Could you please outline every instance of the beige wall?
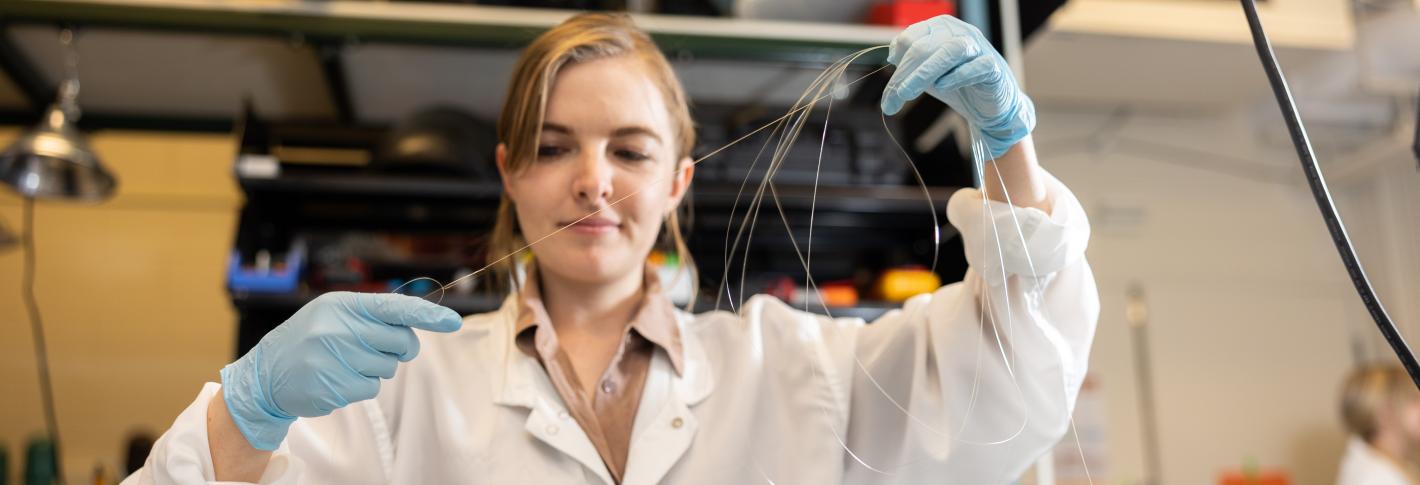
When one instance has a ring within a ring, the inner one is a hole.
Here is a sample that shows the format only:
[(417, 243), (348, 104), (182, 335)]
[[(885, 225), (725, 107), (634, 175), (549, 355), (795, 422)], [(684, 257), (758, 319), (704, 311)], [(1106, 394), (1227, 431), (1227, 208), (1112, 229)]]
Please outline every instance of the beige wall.
[[(1126, 289), (1134, 281), (1145, 286), (1150, 307), (1150, 338), (1165, 485), (1212, 484), (1223, 469), (1237, 469), (1249, 461), (1290, 472), (1296, 485), (1332, 485), (1345, 438), (1336, 410), (1339, 381), (1353, 364), (1352, 339), (1380, 342), (1348, 281), (1287, 141), (1258, 138), (1257, 121), (1249, 116), (1136, 114), (1115, 137), (1149, 140), (1199, 151), (1196, 159), (1164, 150), (1139, 150), (1126, 143), (1105, 143), (1095, 152), (1081, 142), (1111, 116), (1109, 111), (1044, 110), (1036, 135), (1044, 164), (1073, 188), (1091, 216), (1094, 230), (1088, 254), (1100, 286), (1102, 314), (1090, 366), (1103, 395), (1111, 460), (1108, 478), (1094, 483), (1139, 483), (1143, 471), (1135, 366), (1124, 310)], [(1398, 261), (1409, 260), (1408, 271), (1420, 270), (1415, 211), (1368, 194), (1379, 184), (1406, 183), (1394, 200), (1420, 202), (1420, 178), (1408, 156), (1373, 180), (1333, 181), (1332, 190), (1376, 286), (1398, 317), (1414, 315), (1415, 278), (1405, 279)], [(1345, 160), (1321, 147), (1324, 169), (1334, 168)], [(1273, 183), (1237, 176), (1268, 172), (1279, 177)], [(1376, 356), (1393, 361), (1387, 349), (1377, 346)], [(1403, 330), (1418, 328), (1416, 322), (1400, 321)]]
[[(40, 201), (36, 210), (38, 262), (37, 293), (47, 332), (58, 411), (71, 483), (85, 483), (96, 463), (115, 471), (121, 464), (125, 436), (134, 429), (162, 430), (232, 355), (236, 318), (223, 288), (225, 256), (232, 242), (241, 197), (230, 173), (236, 143), (231, 136), (106, 131), (92, 135), (92, 145), (120, 180), (117, 197), (96, 206)], [(20, 297), (21, 251), (15, 248), (0, 253), (0, 396), (4, 396), (0, 414), (0, 439), (11, 449), (11, 463), (21, 463), (24, 439), (44, 430), (29, 323)], [(0, 217), (12, 231), (21, 231), (21, 201), (10, 192), (0, 189)], [(8, 143), (16, 133), (15, 129), (0, 130), (0, 142)]]

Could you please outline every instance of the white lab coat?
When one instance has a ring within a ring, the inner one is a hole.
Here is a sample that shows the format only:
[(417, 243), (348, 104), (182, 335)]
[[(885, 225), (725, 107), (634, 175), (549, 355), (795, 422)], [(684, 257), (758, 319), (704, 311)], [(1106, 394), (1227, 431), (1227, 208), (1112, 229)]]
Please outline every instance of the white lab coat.
[(1347, 451), (1342, 461), (1337, 480), (1337, 485), (1416, 485), (1407, 476), (1405, 471), (1393, 461), (1382, 455), (1361, 439), (1353, 437), (1348, 440)]
[[(744, 303), (738, 314), (724, 311), (678, 316), (684, 348), (684, 375), (676, 375), (663, 350), (654, 355), (634, 426), (624, 484), (1007, 484), (1063, 436), (1085, 368), (1098, 313), (1098, 294), (1083, 255), (1090, 230), (1078, 201), (1052, 178), (1053, 215), (1034, 209), (1017, 209), (1025, 245), (1005, 204), (992, 202), (997, 229), (990, 228), (979, 191), (965, 189), (952, 196), (947, 213), (964, 238), (971, 267), (964, 281), (919, 296), (868, 325), (860, 319), (816, 317), (761, 294)], [(377, 398), (351, 405), (325, 417), (297, 420), (260, 481), (265, 484), (608, 484), (612, 482), (596, 450), (568, 412), (539, 362), (515, 349), (511, 334), (517, 305), (505, 303), (499, 311), (466, 317), (462, 330), (452, 334), (421, 333), (422, 353), (385, 384)], [(205, 410), (220, 385), (210, 382), (158, 442), (144, 467), (124, 484), (193, 484), (214, 480), (206, 435)], [(990, 289), (989, 313), (983, 316), (980, 293)]]

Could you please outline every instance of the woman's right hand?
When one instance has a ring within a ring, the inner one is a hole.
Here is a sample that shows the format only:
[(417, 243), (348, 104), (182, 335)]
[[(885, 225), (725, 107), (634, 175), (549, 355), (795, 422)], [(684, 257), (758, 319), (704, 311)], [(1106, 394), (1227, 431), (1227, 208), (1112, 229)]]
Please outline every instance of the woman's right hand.
[(351, 403), (376, 397), (381, 380), (394, 377), (398, 363), (412, 360), (419, 352), (419, 341), (412, 329), (451, 333), (461, 327), (462, 321), (454, 311), (419, 298), (394, 294), (373, 294), (334, 292), (317, 297), (268, 334), (244, 356), (222, 369), (223, 399), (228, 412), (243, 436), (255, 449), (269, 451), (278, 448), (295, 418), (323, 416)]

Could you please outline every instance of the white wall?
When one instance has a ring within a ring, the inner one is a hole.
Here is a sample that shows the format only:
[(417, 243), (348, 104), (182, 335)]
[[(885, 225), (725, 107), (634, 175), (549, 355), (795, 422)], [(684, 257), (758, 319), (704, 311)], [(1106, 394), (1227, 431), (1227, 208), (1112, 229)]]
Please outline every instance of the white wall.
[[(1109, 113), (1043, 108), (1037, 136), (1043, 163), (1074, 189), (1095, 225), (1089, 255), (1101, 290), (1102, 316), (1091, 363), (1105, 401), (1111, 462), (1107, 483), (1135, 483), (1144, 475), (1132, 349), (1123, 312), (1125, 290), (1132, 281), (1144, 285), (1151, 311), (1150, 336), (1165, 485), (1215, 483), (1219, 471), (1239, 468), (1248, 460), (1289, 471), (1297, 485), (1331, 484), (1344, 440), (1335, 412), (1337, 384), (1352, 364), (1348, 329), (1369, 338), (1374, 332), (1356, 300), (1289, 146), (1259, 142), (1249, 117), (1207, 113), (1190, 117), (1135, 114), (1097, 151), (1080, 142), (1106, 120)], [(1404, 297), (1415, 292), (1416, 246), (1414, 161), (1396, 160), (1382, 182), (1391, 192), (1368, 196), (1372, 183), (1352, 183), (1336, 190), (1345, 215), (1354, 216), (1353, 235), (1396, 315), (1415, 316), (1415, 304)], [(1203, 152), (1198, 154), (1157, 149), (1129, 140), (1145, 140)], [(1409, 257), (1409, 277), (1389, 262)]]

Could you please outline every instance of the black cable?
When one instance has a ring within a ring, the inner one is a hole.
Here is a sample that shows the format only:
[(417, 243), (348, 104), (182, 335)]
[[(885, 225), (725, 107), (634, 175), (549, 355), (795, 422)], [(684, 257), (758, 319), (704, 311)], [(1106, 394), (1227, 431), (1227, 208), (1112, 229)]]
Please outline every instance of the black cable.
[(47, 350), (41, 317), (34, 289), (35, 281), (36, 256), (34, 238), (34, 198), (25, 197), (23, 214), (24, 224), (22, 244), (24, 251), (24, 266), (22, 288), (27, 309), (31, 324), (43, 405), (47, 427), (54, 456), (55, 475), (58, 485), (65, 485), (61, 453), (57, 415), (54, 402)]
[(1339, 253), (1346, 270), (1364, 305), (1384, 337), (1416, 385), (1420, 388), (1420, 366), (1411, 350), (1396, 328), (1375, 293), (1358, 259), (1340, 218), (1337, 213), (1327, 186), (1319, 169), (1309, 140), (1298, 114), (1288, 87), (1274, 55), (1269, 41), (1258, 17), (1254, 0), (1240, 0), (1247, 18), (1255, 46), (1280, 108), (1310, 187), (1335, 246)]

